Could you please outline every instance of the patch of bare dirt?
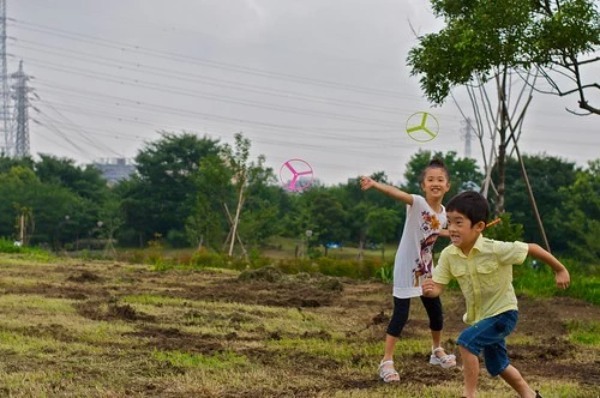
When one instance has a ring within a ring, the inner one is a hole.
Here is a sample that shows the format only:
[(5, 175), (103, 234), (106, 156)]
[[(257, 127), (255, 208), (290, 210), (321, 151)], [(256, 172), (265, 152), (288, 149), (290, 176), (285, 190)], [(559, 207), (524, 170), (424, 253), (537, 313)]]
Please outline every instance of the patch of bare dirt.
[(163, 328), (146, 324), (140, 326), (138, 331), (125, 334), (127, 335), (142, 338), (147, 340), (146, 345), (155, 349), (169, 351), (176, 350), (205, 355), (213, 355), (218, 352), (225, 351), (225, 346), (219, 337), (208, 335), (197, 335), (184, 332), (176, 328)]
[(84, 317), (94, 320), (113, 320), (136, 321), (154, 321), (155, 317), (136, 310), (128, 304), (121, 305), (117, 303), (111, 302), (108, 303), (100, 301), (84, 301), (86, 302), (76, 304), (75, 306), (79, 314)]
[(44, 325), (30, 326), (19, 331), (24, 335), (28, 336), (43, 337), (49, 337), (53, 339), (65, 342), (70, 342), (78, 340), (67, 328), (62, 325), (58, 324), (51, 324), (49, 325)]
[(306, 307), (311, 308), (327, 306), (331, 305), (332, 301), (342, 293), (339, 288), (332, 288), (332, 284), (328, 282), (307, 283), (287, 279), (277, 283), (266, 280), (256, 279), (241, 280), (237, 278), (229, 278), (225, 280), (218, 280), (206, 285), (201, 289), (187, 289), (169, 290), (168, 295), (176, 297), (181, 297), (194, 300), (231, 301), (249, 304), (284, 307)]
[(101, 296), (108, 296), (110, 295), (106, 290), (101, 287), (94, 287), (89, 285), (77, 284), (62, 285), (46, 283), (41, 283), (34, 285), (19, 285), (9, 286), (4, 289), (7, 294), (30, 295), (39, 295), (54, 298), (63, 298), (75, 300), (85, 300), (90, 297)]
[(68, 281), (80, 283), (93, 282), (91, 283), (97, 282), (95, 283), (103, 281), (103, 278), (96, 274), (90, 271), (86, 270), (82, 271), (82, 272), (75, 276), (69, 276), (67, 279)]

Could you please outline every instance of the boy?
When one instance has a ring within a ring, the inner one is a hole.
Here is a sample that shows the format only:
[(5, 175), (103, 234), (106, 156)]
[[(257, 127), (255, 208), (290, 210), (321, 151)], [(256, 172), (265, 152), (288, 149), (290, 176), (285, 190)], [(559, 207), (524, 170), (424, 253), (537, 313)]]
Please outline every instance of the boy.
[(432, 278), (423, 282), (423, 294), (428, 297), (437, 297), (452, 278), (456, 278), (466, 301), (467, 309), (463, 319), (470, 326), (461, 333), (458, 340), (459, 349), (462, 357), (464, 378), (464, 397), (475, 398), (479, 368), (478, 354), (483, 351), (487, 370), (493, 376), (499, 375), (523, 398), (541, 398), (538, 392), (531, 389), (518, 370), (510, 364), (507, 354), (505, 339), (515, 328), (518, 316), (517, 300), (512, 283), (512, 264), (522, 264), (528, 254), (549, 265), (554, 270), (557, 287), (565, 289), (569, 286), (570, 276), (564, 265), (551, 254), (536, 244), (529, 244), (521, 242), (501, 242), (484, 238), (481, 234), (485, 228), (489, 213), (488, 201), (477, 192), (463, 192), (450, 200), (446, 207), (447, 212), (448, 230), (452, 244), (443, 250)]

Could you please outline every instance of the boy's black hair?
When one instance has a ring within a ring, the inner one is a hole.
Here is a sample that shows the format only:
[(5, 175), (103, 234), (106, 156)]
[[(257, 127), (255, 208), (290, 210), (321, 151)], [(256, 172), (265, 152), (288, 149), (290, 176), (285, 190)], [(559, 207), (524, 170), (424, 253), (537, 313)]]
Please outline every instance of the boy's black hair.
[(467, 217), (471, 222), (472, 226), (481, 221), (487, 222), (490, 212), (488, 203), (485, 197), (483, 197), (480, 193), (472, 191), (466, 191), (454, 196), (445, 206), (447, 212), (455, 211)]
[(443, 170), (445, 172), (447, 180), (450, 181), (449, 171), (448, 170), (443, 160), (439, 158), (432, 158), (429, 163), (422, 171), (419, 177), (419, 183), (423, 183), (427, 170), (431, 168), (439, 168)]

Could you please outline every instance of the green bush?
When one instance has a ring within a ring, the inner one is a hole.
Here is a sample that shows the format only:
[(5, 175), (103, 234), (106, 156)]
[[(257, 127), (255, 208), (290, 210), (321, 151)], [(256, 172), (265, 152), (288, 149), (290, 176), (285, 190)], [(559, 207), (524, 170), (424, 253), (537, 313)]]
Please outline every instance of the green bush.
[(267, 257), (262, 256), (259, 250), (257, 249), (251, 249), (249, 253), (249, 258), (250, 264), (252, 268), (259, 268), (267, 266), (273, 263), (273, 260)]
[(357, 263), (354, 261), (334, 259), (329, 257), (321, 257), (315, 260), (318, 265), (319, 272), (325, 275), (341, 277), (343, 276), (352, 277), (356, 277), (357, 275), (356, 269)]
[(523, 225), (518, 223), (511, 223), (511, 214), (507, 212), (500, 215), (499, 217), (501, 221), (498, 223), (485, 229), (483, 233), (484, 236), (491, 239), (510, 242), (523, 240), (524, 232)]
[(316, 263), (309, 259), (294, 258), (292, 259), (282, 259), (277, 262), (277, 267), (287, 274), (296, 274), (300, 273), (311, 274), (318, 272), (318, 267)]
[(303, 273), (312, 274), (319, 273), (324, 275), (340, 277), (347, 277), (357, 279), (367, 279), (377, 277), (382, 266), (381, 260), (377, 258), (371, 259), (366, 259), (362, 261), (338, 259), (327, 257), (322, 257), (315, 259), (301, 259), (299, 258), (278, 260), (277, 267), (286, 273), (291, 274)]
[(121, 261), (127, 262), (131, 264), (144, 264), (145, 262), (146, 256), (143, 250), (133, 250), (131, 251), (119, 252), (117, 258), (120, 262)]
[(178, 248), (187, 247), (189, 243), (188, 242), (185, 232), (177, 230), (172, 229), (167, 232), (166, 238), (166, 242), (172, 247)]
[(15, 245), (14, 241), (4, 238), (0, 238), (0, 252), (7, 253), (20, 253), (24, 252), (25, 248), (23, 246)]
[(393, 283), (394, 265), (393, 263), (388, 263), (383, 265), (383, 266), (379, 268), (376, 275), (378, 279), (380, 279), (382, 282), (390, 284)]
[(204, 249), (198, 251), (193, 254), (190, 260), (190, 265), (194, 267), (206, 267), (223, 268), (227, 268), (226, 256)]
[(569, 259), (561, 260), (569, 271), (571, 278), (571, 282), (569, 288), (565, 290), (556, 288), (554, 272), (550, 267), (543, 263), (537, 262), (537, 267), (532, 267), (532, 260), (528, 259), (524, 264), (513, 266), (513, 271), (514, 279), (513, 284), (517, 293), (520, 293), (535, 297), (567, 296), (581, 299), (594, 304), (600, 305), (600, 265), (584, 264)]
[(49, 262), (56, 258), (52, 253), (46, 250), (36, 247), (15, 245), (15, 244), (12, 240), (5, 238), (0, 238), (0, 252), (5, 253), (9, 253), (22, 254), (26, 257), (33, 260), (40, 262)]
[(243, 271), (238, 277), (238, 279), (246, 281), (249, 280), (259, 280), (273, 283), (281, 281), (284, 277), (284, 273), (279, 269), (273, 266), (265, 266), (260, 268), (249, 270)]

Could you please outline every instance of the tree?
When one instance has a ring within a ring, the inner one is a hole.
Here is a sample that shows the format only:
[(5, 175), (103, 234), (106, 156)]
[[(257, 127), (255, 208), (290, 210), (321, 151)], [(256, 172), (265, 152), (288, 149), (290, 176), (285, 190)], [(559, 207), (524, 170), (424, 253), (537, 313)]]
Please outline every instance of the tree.
[(597, 7), (599, 2), (579, 0), (538, 0), (532, 2), (534, 24), (529, 42), (531, 60), (539, 72), (550, 86), (550, 90), (538, 89), (538, 91), (563, 96), (574, 95), (578, 96), (578, 106), (589, 114), (600, 115), (600, 102), (593, 105), (589, 102), (589, 93), (593, 91), (597, 95), (600, 91), (600, 81), (587, 81), (585, 69), (600, 64), (600, 56), (597, 51), (600, 47), (600, 14)]
[(113, 244), (120, 228), (124, 223), (124, 216), (117, 193), (113, 191), (110, 191), (107, 199), (100, 210), (98, 219), (95, 230), (98, 232), (98, 236), (106, 240), (104, 251), (108, 252), (112, 251), (114, 255), (114, 248)]
[(31, 209), (32, 203), (27, 199), (30, 195), (28, 194), (30, 187), (34, 187), (39, 185), (39, 181), (31, 169), (23, 166), (13, 166), (0, 174), (0, 236), (7, 237), (16, 238), (15, 227), (15, 221), (20, 216), (24, 209)]
[(103, 178), (100, 171), (92, 166), (87, 166), (83, 168), (77, 167), (72, 159), (62, 158), (46, 155), (40, 155), (41, 160), (35, 163), (35, 172), (41, 182), (53, 184), (67, 188), (79, 196), (100, 204), (108, 193), (107, 183)]
[[(277, 213), (274, 207), (270, 206), (268, 202), (260, 200), (255, 195), (260, 191), (270, 182), (274, 182), (275, 180), (272, 170), (264, 167), (265, 158), (262, 154), (254, 161), (250, 161), (250, 153), (251, 143), (249, 139), (244, 137), (241, 132), (234, 135), (235, 143), (233, 148), (227, 145), (224, 148), (224, 158), (232, 173), (232, 182), (237, 193), (234, 215), (227, 211), (231, 226), (228, 238), (229, 247), (228, 252), (229, 256), (233, 256), (233, 251), (236, 240), (241, 244), (239, 229), (243, 229), (247, 233), (247, 237), (256, 242), (257, 234), (262, 227), (266, 227), (274, 218)], [(255, 212), (245, 214), (245, 221), (241, 223), (242, 210), (248, 198)], [(247, 254), (243, 245), (242, 250)], [(267, 232), (265, 236), (271, 234)]]
[[(374, 190), (362, 191), (360, 187), (360, 177), (348, 179), (346, 184), (340, 185), (332, 191), (338, 200), (342, 203), (344, 211), (351, 215), (345, 224), (351, 241), (358, 243), (359, 252), (357, 257), (362, 260), (363, 250), (368, 242), (379, 243), (385, 243), (398, 239), (398, 233), (405, 210), (405, 206), (388, 196)], [(370, 177), (377, 181), (388, 184), (388, 178), (384, 172), (374, 172)]]
[(367, 236), (367, 215), (374, 205), (366, 200), (365, 194), (360, 188), (360, 178), (349, 178), (346, 184), (340, 184), (329, 189), (337, 201), (342, 204), (342, 208), (346, 213), (351, 215), (348, 219), (345, 225), (347, 232), (347, 237), (352, 243), (357, 243), (359, 251), (357, 257), (361, 261), (363, 257), (363, 251), (366, 244)]
[(266, 239), (280, 232), (279, 221), (282, 217), (283, 213), (282, 209), (284, 205), (286, 192), (280, 187), (273, 184), (276, 180), (275, 176), (270, 168), (265, 168), (263, 164), (264, 159), (260, 157), (257, 167), (252, 170), (247, 191), (247, 198), (245, 202), (244, 215), (240, 225), (240, 234), (248, 244), (257, 245), (261, 245)]
[(207, 156), (217, 156), (221, 150), (218, 141), (206, 137), (200, 138), (188, 133), (178, 135), (164, 132), (160, 140), (148, 144), (135, 157), (137, 173), (131, 179), (123, 183), (119, 190), (122, 200), (126, 223), (139, 235), (141, 244), (157, 234), (164, 237), (169, 237), (172, 244), (181, 244), (185, 242), (185, 223), (197, 198), (197, 187), (195, 179), (202, 159)]
[(0, 173), (6, 173), (10, 171), (13, 167), (18, 166), (32, 170), (34, 169), (34, 163), (33, 159), (29, 157), (21, 158), (16, 158), (8, 157), (4, 154), (0, 154)]
[(81, 204), (79, 211), (72, 210), (67, 228), (73, 233), (76, 247), (77, 248), (79, 238), (89, 236), (90, 231), (94, 230), (100, 217), (99, 213), (107, 200), (109, 193), (109, 189), (106, 181), (99, 170), (92, 166), (78, 167), (72, 159), (62, 158), (46, 155), (40, 155), (41, 160), (34, 165), (35, 173), (43, 184), (54, 185), (68, 189), (80, 198)]
[[(445, 20), (447, 26), (438, 33), (425, 35), (419, 38), (419, 45), (411, 49), (408, 59), (413, 74), (421, 74), (421, 86), (429, 99), (438, 105), (444, 101), (454, 86), (473, 83), (476, 76), (484, 82), (505, 70), (528, 71), (533, 67), (538, 69), (559, 95), (580, 94), (579, 106), (589, 112), (600, 114), (600, 108), (591, 106), (585, 98), (585, 91), (592, 89), (600, 89), (598, 82), (584, 83), (581, 68), (600, 61), (600, 57), (593, 58), (593, 53), (600, 48), (600, 15), (594, 0), (536, 0), (532, 1), (506, 0), (489, 1), (483, 0), (430, 0), (435, 15)], [(574, 83), (576, 88), (564, 91), (559, 90), (560, 82), (551, 78), (556, 67)]]
[(313, 231), (313, 236), (314, 240), (324, 247), (325, 255), (327, 255), (328, 249), (328, 243), (335, 242), (343, 242), (347, 237), (348, 230), (345, 226), (347, 215), (340, 202), (336, 200), (332, 194), (326, 190), (318, 189), (312, 189), (304, 194), (304, 200), (308, 199), (309, 227), (308, 229)]
[(583, 260), (597, 263), (600, 259), (600, 242), (598, 238), (600, 234), (600, 158), (589, 163), (586, 170), (578, 171), (575, 180), (571, 186), (561, 188), (561, 192), (565, 195), (566, 199), (562, 215), (566, 220), (567, 224), (563, 233), (563, 237), (575, 255)]
[(231, 183), (232, 173), (220, 156), (213, 155), (202, 158), (199, 171), (195, 177), (197, 196), (185, 224), (186, 233), (189, 241), (200, 249), (205, 245), (215, 250), (219, 250), (224, 241), (229, 223), (225, 214), (226, 209), (224, 205), (232, 200), (234, 193)]
[[(568, 198), (562, 188), (571, 186), (575, 181), (578, 170), (574, 163), (556, 157), (544, 155), (524, 155), (523, 160), (528, 172), (532, 188), (540, 214), (544, 217), (548, 242), (553, 251), (564, 252), (569, 249), (568, 243), (564, 236), (566, 223), (564, 204)], [(511, 214), (512, 221), (524, 225), (524, 239), (529, 242), (543, 242), (543, 238), (537, 226), (524, 182), (521, 176), (521, 168), (519, 162), (513, 158), (508, 158), (506, 176), (511, 183), (506, 195), (506, 208)]]
[(45, 243), (51, 243), (56, 248), (62, 247), (63, 242), (75, 241), (82, 230), (83, 216), (90, 203), (68, 189), (54, 184), (42, 183), (31, 169), (21, 166), (16, 166), (4, 173), (0, 173), (0, 236), (17, 238), (19, 226), (17, 221), (25, 212), (29, 221), (27, 238), (32, 244)]
[(397, 210), (393, 209), (377, 208), (370, 211), (366, 217), (366, 221), (368, 226), (367, 230), (367, 234), (373, 241), (381, 244), (381, 249), (382, 259), (385, 258), (385, 243), (389, 241), (391, 236), (398, 236), (399, 222), (400, 218)]
[(479, 168), (474, 159), (468, 158), (458, 158), (456, 151), (449, 151), (445, 154), (441, 152), (432, 153), (429, 151), (420, 150), (411, 157), (406, 166), (406, 170), (404, 176), (406, 180), (403, 189), (410, 193), (418, 193), (422, 192), (419, 180), (422, 173), (432, 159), (437, 158), (442, 160), (448, 169), (451, 187), (449, 191), (445, 196), (450, 198), (468, 187), (473, 183), (480, 185), (484, 176), (480, 173)]
[[(591, 52), (598, 46), (599, 34), (598, 15), (591, 0), (561, 0), (560, 4), (567, 5), (568, 14), (562, 12), (563, 8), (550, 7), (551, 15), (543, 16), (542, 7), (551, 4), (559, 5), (558, 1), (531, 1), (509, 0), (488, 1), (480, 0), (431, 0), (434, 13), (445, 20), (446, 25), (440, 32), (421, 36), (418, 45), (410, 50), (408, 61), (413, 75), (420, 75), (421, 86), (429, 100), (437, 104), (443, 103), (450, 94), (452, 87), (466, 85), (476, 121), (476, 132), (481, 142), (487, 178), (482, 191), (487, 196), (491, 182), (490, 178), (492, 167), (496, 167), (498, 178), (492, 188), (496, 193), (496, 207), (500, 213), (504, 211), (505, 179), (505, 157), (512, 144), (519, 155), (517, 142), (520, 136), (525, 114), (530, 102), (537, 75), (531, 71), (546, 67), (561, 54), (570, 54), (565, 64), (576, 69), (578, 65), (572, 65), (573, 60)], [(495, 107), (486, 89), (488, 81), (495, 83), (497, 103)], [(483, 137), (487, 128), (492, 143), (489, 158), (486, 158)], [(564, 32), (585, 32), (582, 38), (557, 40)], [(514, 77), (523, 80), (522, 88), (514, 87)], [(580, 84), (580, 94), (589, 86)], [(580, 101), (580, 106), (588, 102)]]

